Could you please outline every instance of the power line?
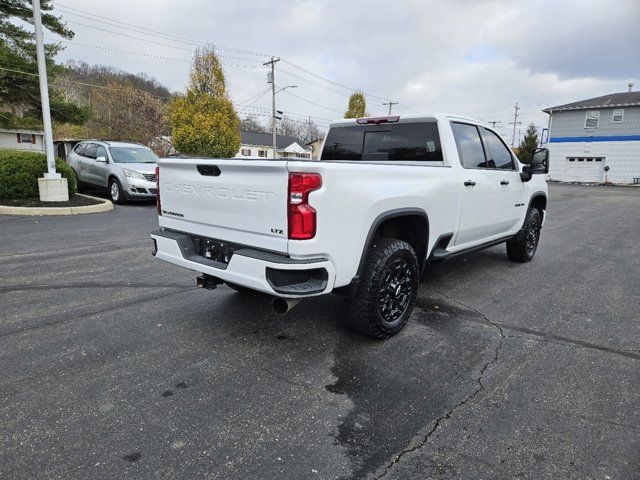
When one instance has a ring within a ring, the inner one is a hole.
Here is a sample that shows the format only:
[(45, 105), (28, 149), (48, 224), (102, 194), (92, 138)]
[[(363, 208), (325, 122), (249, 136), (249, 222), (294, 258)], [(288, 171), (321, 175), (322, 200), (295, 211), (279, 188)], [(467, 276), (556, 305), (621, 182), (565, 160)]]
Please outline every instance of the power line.
[(270, 87), (268, 87), (268, 88), (256, 94), (241, 102), (238, 102), (238, 105), (241, 105), (251, 101), (255, 98), (257, 97), (259, 98), (264, 94), (270, 90)]
[(269, 92), (270, 88), (268, 88), (254, 99), (247, 103), (246, 104), (245, 106), (247, 107), (252, 105), (252, 104), (256, 102)]
[[(173, 57), (168, 57), (151, 53), (142, 52), (138, 52), (96, 45), (87, 44), (69, 41), (70, 40), (60, 39), (64, 42), (73, 45), (113, 52), (118, 53), (141, 56), (163, 60), (186, 62), (190, 62), (192, 59), (188, 59)], [(254, 68), (259, 68), (259, 65), (231, 64), (221, 62), (222, 66), (229, 67)]]
[[(165, 43), (157, 42), (146, 38), (142, 38), (127, 34), (82, 23), (69, 20), (64, 20), (68, 22), (107, 33), (125, 38), (141, 41), (147, 44), (152, 44), (184, 51), (187, 51), (193, 54), (195, 50), (192, 48), (186, 48)], [(219, 58), (247, 61), (253, 61), (249, 59), (231, 55), (217, 53), (216, 56)]]
[[(55, 8), (66, 14), (72, 15), (95, 22), (110, 25), (114, 27), (156, 37), (175, 43), (187, 44), (197, 46), (207, 46), (242, 55), (252, 55), (265, 58), (267, 54), (253, 51), (233, 48), (194, 40), (126, 22), (110, 17), (100, 15), (84, 10), (56, 3)], [(346, 90), (350, 94), (356, 89), (334, 81), (293, 63), (283, 59), (283, 61), (302, 72)], [(289, 72), (284, 72), (296, 78), (333, 93), (341, 95), (347, 95), (347, 93)], [(153, 42), (129, 35), (75, 22), (86, 27), (101, 30), (112, 34), (169, 47), (182, 50), (190, 50), (184, 48)], [(166, 59), (178, 61), (186, 60), (166, 57), (159, 55), (129, 52), (123, 50), (111, 49), (117, 53), (138, 54), (152, 58)], [(369, 97), (384, 100), (389, 98), (364, 92)], [(77, 45), (108, 50), (108, 47), (92, 46), (84, 44)], [(252, 65), (224, 65), (232, 67), (255, 67)], [(247, 59), (226, 55), (227, 57), (246, 61)], [(328, 107), (317, 105), (323, 108)]]
[[(321, 79), (324, 81), (340, 87), (345, 89), (351, 92), (358, 90), (357, 89), (350, 87), (327, 78), (313, 72), (283, 59), (283, 63), (284, 62), (308, 74)], [(379, 96), (369, 93), (362, 91), (365, 95), (372, 98), (376, 98), (380, 100), (388, 100), (388, 97), (383, 97)]]
[[(330, 122), (331, 120), (325, 117), (313, 115), (283, 111), (283, 114), (290, 116), (297, 116), (306, 119), (310, 116), (313, 118), (318, 119), (322, 121)], [(269, 108), (257, 106), (252, 106), (236, 104), (237, 108), (252, 110), (260, 112), (268, 113), (272, 110)]]
[(343, 97), (349, 97), (352, 92), (348, 92), (339, 90), (322, 84), (301, 76), (280, 68), (279, 71), (299, 80), (322, 89), (328, 92), (333, 93), (339, 95)]
[[(166, 37), (176, 39), (177, 41), (190, 43), (195, 45), (210, 46), (228, 51), (246, 55), (254, 55), (260, 57), (267, 57), (267, 54), (248, 50), (239, 49), (197, 41), (187, 38), (152, 29), (129, 23), (113, 18), (100, 15), (84, 10), (68, 6), (56, 2), (55, 7), (66, 13), (82, 17), (82, 15), (73, 12), (80, 12), (87, 15), (117, 23), (134, 29), (152, 33)], [(87, 19), (97, 22), (108, 23), (92, 18)], [(112, 25), (121, 28), (125, 28), (118, 25)]]
[(342, 113), (341, 111), (322, 105), (309, 100), (292, 93), (293, 92), (287, 91), (285, 92), (290, 95), (306, 102), (313, 105), (332, 111), (338, 113)]

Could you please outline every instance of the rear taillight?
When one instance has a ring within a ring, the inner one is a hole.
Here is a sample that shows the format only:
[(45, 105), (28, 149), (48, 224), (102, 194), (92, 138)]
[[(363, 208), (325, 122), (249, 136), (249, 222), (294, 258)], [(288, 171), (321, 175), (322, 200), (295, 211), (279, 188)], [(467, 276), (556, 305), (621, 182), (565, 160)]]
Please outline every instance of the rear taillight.
[(159, 172), (159, 168), (157, 165), (155, 169), (156, 185), (156, 201), (157, 211), (158, 215), (162, 215), (161, 203), (160, 194), (160, 187)]
[(316, 210), (308, 204), (308, 199), (309, 193), (320, 188), (322, 184), (322, 179), (320, 174), (314, 173), (289, 173), (289, 180), (288, 229), (288, 239), (303, 240), (314, 238), (316, 231)]

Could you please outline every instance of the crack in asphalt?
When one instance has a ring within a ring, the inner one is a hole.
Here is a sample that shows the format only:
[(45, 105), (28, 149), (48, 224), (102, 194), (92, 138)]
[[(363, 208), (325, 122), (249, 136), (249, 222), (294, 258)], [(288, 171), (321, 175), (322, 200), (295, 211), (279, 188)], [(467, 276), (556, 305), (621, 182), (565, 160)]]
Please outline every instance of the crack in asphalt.
[(625, 350), (602, 346), (588, 342), (569, 338), (543, 332), (539, 332), (532, 330), (508, 325), (504, 324), (500, 324), (504, 329), (522, 332), (528, 334), (528, 337), (517, 335), (508, 335), (507, 338), (516, 338), (525, 340), (529, 340), (576, 348), (591, 350), (597, 350), (637, 360), (640, 360), (640, 354), (633, 350)]
[(375, 477), (376, 480), (383, 478), (392, 470), (395, 465), (399, 463), (406, 454), (416, 451), (422, 448), (445, 420), (450, 419), (456, 410), (473, 400), (484, 388), (483, 379), (486, 372), (490, 366), (498, 361), (499, 353), (502, 347), (506, 337), (501, 326), (491, 320), (485, 315), (474, 307), (463, 303), (437, 290), (431, 290), (434, 292), (461, 306), (471, 310), (483, 319), (485, 323), (496, 329), (499, 335), (499, 343), (495, 349), (494, 354), (482, 367), (476, 380), (477, 384), (477, 388), (461, 401), (435, 420), (433, 426), (419, 443), (403, 450), (395, 456), (393, 460), (386, 466), (381, 474)]

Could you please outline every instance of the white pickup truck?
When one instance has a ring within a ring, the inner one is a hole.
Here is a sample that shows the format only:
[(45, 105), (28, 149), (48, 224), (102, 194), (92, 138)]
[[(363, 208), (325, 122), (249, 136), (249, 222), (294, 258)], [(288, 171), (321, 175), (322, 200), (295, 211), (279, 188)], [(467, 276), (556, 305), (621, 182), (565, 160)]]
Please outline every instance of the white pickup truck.
[(548, 150), (537, 150), (531, 165), (522, 165), (499, 135), (484, 123), (455, 115), (437, 114), (340, 120), (331, 124), (319, 160), (283, 158), (273, 160), (255, 159), (168, 158), (160, 160), (157, 175), (157, 205), (160, 228), (152, 233), (155, 257), (202, 274), (197, 285), (210, 289), (223, 282), (238, 292), (262, 291), (274, 296), (273, 309), (283, 314), (302, 298), (332, 293), (345, 296), (347, 316), (356, 329), (372, 337), (385, 338), (402, 330), (412, 312), (421, 274), (429, 262), (506, 242), (508, 258), (517, 262), (530, 262), (536, 251), (547, 204)]

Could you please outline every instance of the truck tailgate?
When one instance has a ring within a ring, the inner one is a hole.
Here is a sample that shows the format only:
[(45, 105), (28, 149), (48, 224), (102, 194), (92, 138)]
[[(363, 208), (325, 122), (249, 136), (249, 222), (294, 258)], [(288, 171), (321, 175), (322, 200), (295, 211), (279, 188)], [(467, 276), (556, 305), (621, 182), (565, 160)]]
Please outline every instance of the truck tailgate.
[(217, 239), (287, 253), (287, 215), (288, 173), (286, 161), (264, 160), (170, 158), (159, 160), (160, 199), (162, 214), (159, 218), (160, 226), (184, 232)]

